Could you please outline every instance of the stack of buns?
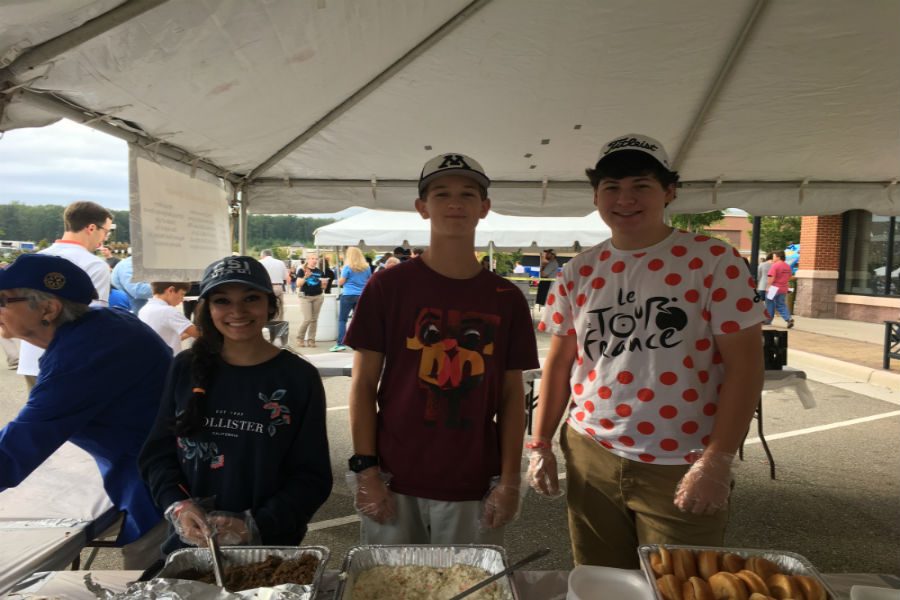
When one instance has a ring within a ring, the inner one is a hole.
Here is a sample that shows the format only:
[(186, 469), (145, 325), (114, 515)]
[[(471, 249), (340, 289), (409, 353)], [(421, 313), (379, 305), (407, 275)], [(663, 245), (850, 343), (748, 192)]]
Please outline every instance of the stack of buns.
[(650, 565), (656, 577), (657, 588), (663, 600), (830, 600), (821, 582), (809, 576), (786, 574), (772, 561), (756, 556), (745, 558), (732, 553), (709, 550), (671, 549), (661, 546), (649, 555)]

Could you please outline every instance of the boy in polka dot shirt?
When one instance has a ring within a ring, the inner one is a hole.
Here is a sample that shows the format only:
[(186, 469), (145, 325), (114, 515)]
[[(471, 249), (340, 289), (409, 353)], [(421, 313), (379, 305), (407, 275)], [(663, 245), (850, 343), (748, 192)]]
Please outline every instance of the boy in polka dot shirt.
[(634, 134), (619, 137), (605, 145), (595, 168), (586, 170), (594, 191), (594, 203), (613, 236), (569, 261), (548, 294), (547, 311), (539, 329), (554, 334), (545, 363), (533, 438), (525, 446), (530, 449), (529, 481), (540, 494), (560, 494), (551, 440), (564, 413), (567, 418), (559, 436), (566, 462), (569, 523), (575, 563), (637, 569), (637, 545), (651, 543), (722, 545), (732, 484), (731, 463), (750, 423), (761, 392), (763, 377), (761, 329), (765, 309), (755, 300), (754, 283), (737, 251), (719, 240), (670, 228), (664, 221), (665, 207), (674, 200), (678, 174), (670, 169), (665, 149), (656, 139)]

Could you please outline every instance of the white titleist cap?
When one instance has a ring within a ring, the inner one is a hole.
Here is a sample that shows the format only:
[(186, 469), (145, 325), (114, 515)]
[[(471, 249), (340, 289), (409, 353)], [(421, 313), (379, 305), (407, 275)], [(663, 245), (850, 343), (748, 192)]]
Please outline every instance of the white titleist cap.
[(670, 170), (669, 158), (665, 149), (661, 143), (657, 140), (648, 136), (637, 134), (627, 134), (616, 138), (604, 145), (599, 156), (598, 163), (613, 153), (624, 150), (633, 150), (643, 152), (655, 158), (665, 169)]

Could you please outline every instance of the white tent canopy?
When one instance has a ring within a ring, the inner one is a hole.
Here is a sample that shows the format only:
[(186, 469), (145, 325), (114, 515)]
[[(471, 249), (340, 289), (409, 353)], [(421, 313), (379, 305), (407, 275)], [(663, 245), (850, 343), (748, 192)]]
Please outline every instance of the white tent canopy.
[(455, 151), (475, 155), (495, 182), (490, 192), (496, 209), (508, 215), (583, 215), (586, 196), (583, 172), (604, 142), (625, 132), (644, 132), (663, 141), (685, 183), (672, 209), (685, 213), (736, 206), (756, 215), (833, 214), (860, 207), (883, 215), (900, 215), (900, 3), (888, 0), (679, 0), (565, 0), (256, 0), (201, 2), (188, 0), (37, 0), (0, 5), (0, 126), (0, 130), (48, 124), (64, 116), (114, 134), (155, 153), (227, 178), (246, 213), (332, 212), (354, 205), (372, 208), (406, 209), (420, 166), (435, 153)]
[[(596, 212), (580, 217), (518, 217), (498, 214), (492, 211), (479, 224), (476, 230), (475, 247), (486, 249), (491, 242), (496, 249), (516, 250), (534, 248), (574, 249), (590, 247), (610, 237), (610, 232)], [(403, 244), (424, 247), (429, 244), (430, 222), (414, 212), (403, 212), (368, 210), (356, 215), (319, 228), (315, 232), (315, 242), (317, 246), (359, 246), (388, 248)]]

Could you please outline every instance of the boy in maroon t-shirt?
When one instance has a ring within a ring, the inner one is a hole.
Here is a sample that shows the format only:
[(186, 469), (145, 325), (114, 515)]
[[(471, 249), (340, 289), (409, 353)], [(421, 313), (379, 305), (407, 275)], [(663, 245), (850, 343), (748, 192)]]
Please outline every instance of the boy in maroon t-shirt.
[(350, 399), (350, 423), (355, 455), (350, 459), (348, 480), (356, 490), (355, 505), (363, 517), (361, 528), (363, 543), (388, 544), (502, 543), (503, 526), (518, 514), (521, 452), (524, 431), (522, 370), (538, 367), (536, 344), (527, 303), (517, 287), (481, 267), (474, 255), (475, 228), (491, 207), (487, 192), (490, 182), (478, 162), (461, 154), (443, 154), (427, 162), (421, 172), (416, 210), (431, 223), (430, 245), (422, 255), (374, 275), (362, 293), (345, 342), (355, 350)]

